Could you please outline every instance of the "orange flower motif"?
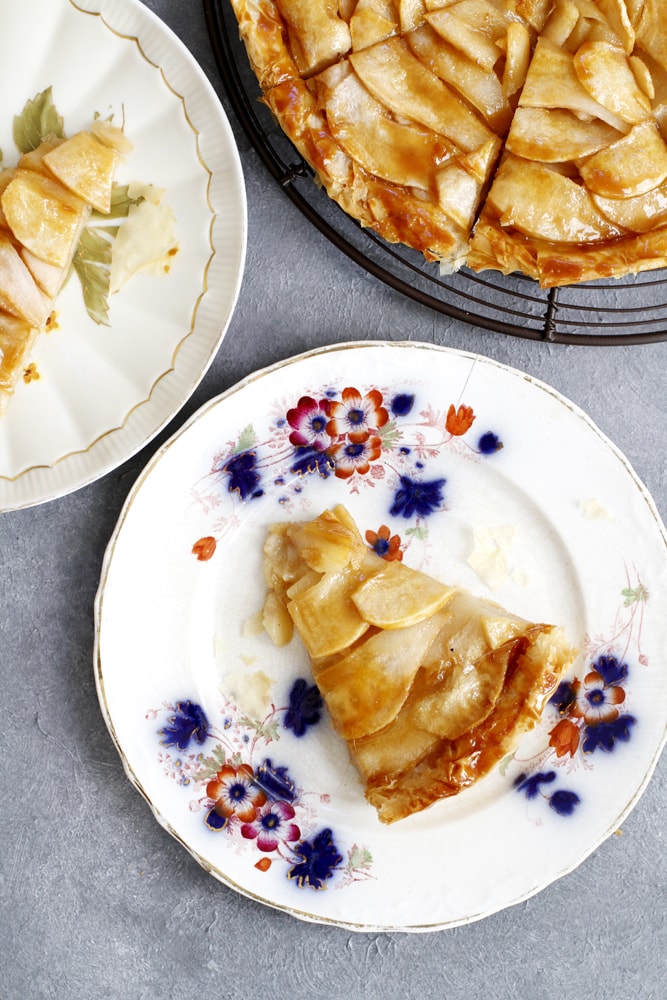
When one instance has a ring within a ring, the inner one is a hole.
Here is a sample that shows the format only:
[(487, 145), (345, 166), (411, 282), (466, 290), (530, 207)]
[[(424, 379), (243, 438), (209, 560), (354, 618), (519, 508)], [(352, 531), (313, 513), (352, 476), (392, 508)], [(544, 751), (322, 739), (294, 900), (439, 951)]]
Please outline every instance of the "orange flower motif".
[(217, 544), (215, 538), (211, 536), (206, 536), (199, 539), (192, 547), (192, 553), (196, 556), (199, 561), (208, 561), (213, 555), (216, 549)]
[(261, 872), (267, 872), (270, 868), (273, 860), (265, 856), (260, 859), (255, 865), (254, 867)]
[(367, 435), (362, 439), (352, 440), (352, 434), (348, 439), (344, 439), (327, 449), (327, 455), (335, 462), (335, 476), (344, 479), (351, 477), (355, 472), (364, 476), (370, 470), (370, 464), (380, 458), (382, 451), (382, 441), (377, 435)]
[(403, 553), (400, 547), (401, 543), (400, 536), (396, 534), (392, 536), (388, 526), (382, 524), (377, 532), (368, 529), (365, 533), (366, 541), (376, 554), (387, 561), (402, 561)]
[(557, 758), (563, 757), (568, 754), (572, 757), (578, 748), (580, 736), (579, 729), (570, 719), (562, 719), (550, 732), (549, 746), (555, 749)]
[(249, 764), (242, 764), (237, 767), (225, 763), (206, 787), (207, 796), (215, 802), (213, 807), (219, 815), (228, 819), (235, 815), (244, 823), (254, 822), (258, 810), (267, 800), (266, 794), (254, 784), (254, 773)]
[(575, 694), (575, 699), (570, 709), (570, 714), (581, 719), (589, 726), (595, 726), (601, 723), (612, 723), (618, 718), (620, 711), (618, 707), (625, 699), (625, 692), (623, 688), (617, 685), (607, 685), (602, 675), (598, 671), (594, 670), (587, 674), (582, 682), (577, 679), (573, 682), (572, 687)]
[(453, 404), (450, 404), (446, 419), (446, 428), (448, 432), (454, 436), (460, 436), (466, 433), (472, 425), (475, 419), (475, 416), (471, 407), (460, 405), (457, 410)]
[(389, 420), (388, 410), (382, 405), (383, 399), (382, 394), (375, 388), (362, 397), (360, 391), (352, 387), (348, 387), (343, 390), (340, 401), (330, 400), (328, 406), (330, 419), (327, 424), (327, 433), (333, 438), (347, 435), (351, 441), (361, 441), (372, 432), (384, 426)]

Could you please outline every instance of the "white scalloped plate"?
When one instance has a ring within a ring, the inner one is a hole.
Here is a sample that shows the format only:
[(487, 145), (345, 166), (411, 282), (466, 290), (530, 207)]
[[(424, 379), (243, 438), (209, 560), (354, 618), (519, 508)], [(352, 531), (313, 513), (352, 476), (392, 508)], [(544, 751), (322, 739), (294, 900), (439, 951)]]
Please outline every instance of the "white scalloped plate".
[(0, 423), (0, 510), (29, 506), (66, 494), (110, 471), (146, 444), (187, 400), (209, 366), (225, 334), (236, 303), (244, 266), (247, 228), (245, 192), (239, 158), (231, 129), (212, 87), (188, 51), (170, 30), (138, 0), (26, 0), (5, 6), (0, 37), (0, 92), (3, 96), (0, 141), (4, 165), (11, 166), (18, 156), (12, 137), (13, 118), (34, 95), (49, 87), (68, 134), (89, 126), (95, 112), (123, 122), (134, 149), (118, 170), (118, 181), (140, 180), (162, 189), (173, 213), (179, 250), (168, 276), (137, 276), (111, 299), (110, 327), (97, 326), (84, 310), (79, 282), (72, 278), (57, 300), (57, 330), (40, 337), (33, 356), (40, 379), (20, 384)]
[[(667, 536), (652, 500), (625, 459), (584, 413), (545, 384), (480, 356), (426, 345), (365, 342), (309, 353), (260, 372), (202, 408), (151, 460), (127, 501), (107, 551), (96, 604), (96, 678), (102, 711), (130, 779), (146, 798), (158, 820), (213, 875), (239, 892), (300, 917), (361, 930), (433, 930), (468, 922), (527, 898), (576, 866), (621, 824), (646, 786), (666, 738)], [(323, 711), (317, 722), (308, 663), (298, 638), (280, 650), (248, 624), (262, 604), (261, 549), (268, 525), (276, 520), (309, 518), (339, 501), (347, 506), (370, 543), (380, 550), (397, 537), (405, 563), (494, 599), (531, 620), (560, 622), (583, 651), (539, 727), (495, 771), (470, 789), (392, 826), (381, 825)], [(353, 408), (389, 415), (365, 441), (329, 438), (317, 413), (345, 397)], [(494, 547), (487, 567), (472, 569), (470, 553)]]

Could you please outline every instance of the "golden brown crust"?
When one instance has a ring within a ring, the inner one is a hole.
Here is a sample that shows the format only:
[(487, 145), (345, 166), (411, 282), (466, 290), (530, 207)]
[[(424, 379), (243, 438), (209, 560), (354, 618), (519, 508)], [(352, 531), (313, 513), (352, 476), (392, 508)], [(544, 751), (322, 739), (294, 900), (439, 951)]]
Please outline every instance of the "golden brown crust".
[(237, 19), (241, 36), (244, 42), (250, 63), (263, 90), (289, 79), (299, 77), (299, 71), (287, 47), (286, 27), (278, 9), (272, 0), (231, 0)]

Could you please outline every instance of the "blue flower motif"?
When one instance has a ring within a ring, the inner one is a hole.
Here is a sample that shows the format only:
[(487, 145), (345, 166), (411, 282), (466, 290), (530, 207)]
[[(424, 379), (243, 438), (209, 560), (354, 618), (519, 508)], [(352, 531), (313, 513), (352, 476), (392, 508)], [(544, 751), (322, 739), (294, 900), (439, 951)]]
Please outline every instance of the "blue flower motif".
[(513, 783), (516, 790), (524, 793), (527, 799), (534, 799), (539, 795), (543, 795), (552, 809), (561, 816), (570, 816), (580, 801), (579, 797), (576, 793), (566, 790), (557, 790), (549, 796), (544, 793), (542, 786), (552, 784), (556, 779), (556, 774), (553, 770), (546, 772), (538, 772), (527, 777), (523, 772)]
[(598, 672), (603, 679), (605, 687), (607, 686), (623, 684), (627, 678), (628, 672), (628, 665), (620, 661), (613, 655), (601, 655), (592, 665), (592, 669)]
[(304, 679), (298, 679), (294, 683), (290, 692), (289, 705), (284, 718), (284, 726), (292, 730), (297, 737), (303, 736), (309, 726), (319, 722), (323, 705), (322, 697), (316, 685), (308, 685)]
[(290, 472), (303, 476), (304, 475), (317, 473), (322, 478), (326, 478), (334, 471), (335, 465), (333, 459), (322, 450), (318, 450), (309, 446), (295, 448), (295, 459), (290, 468)]
[(636, 718), (630, 714), (625, 714), (610, 722), (601, 722), (594, 726), (588, 725), (584, 729), (585, 734), (582, 744), (582, 751), (588, 753), (600, 749), (606, 752), (611, 752), (614, 748), (616, 741), (627, 742), (631, 739), (630, 729), (636, 722)]
[(192, 739), (202, 745), (208, 736), (208, 721), (204, 712), (199, 705), (188, 700), (177, 703), (175, 713), (170, 718), (167, 724), (159, 731), (164, 738), (162, 742), (167, 747), (175, 745), (181, 751), (186, 751)]
[(492, 454), (503, 448), (503, 443), (494, 432), (485, 432), (479, 439), (478, 444), (478, 448), (481, 454), (486, 455)]
[(225, 829), (229, 822), (229, 817), (221, 816), (214, 807), (208, 811), (205, 817), (205, 825), (215, 832), (219, 832)]
[(220, 471), (229, 478), (228, 488), (230, 492), (237, 492), (243, 501), (263, 495), (263, 490), (259, 489), (260, 476), (256, 469), (257, 455), (252, 451), (245, 451), (234, 455), (227, 461)]
[(415, 399), (414, 394), (402, 393), (395, 396), (390, 403), (390, 408), (395, 417), (403, 417), (409, 414), (414, 404)]
[(554, 693), (548, 701), (553, 704), (562, 715), (566, 714), (576, 697), (574, 689), (570, 682), (564, 681), (559, 684)]
[(334, 842), (332, 831), (328, 828), (321, 831), (310, 841), (305, 840), (296, 845), (295, 852), (301, 860), (288, 871), (288, 878), (295, 879), (299, 888), (309, 887), (315, 889), (320, 889), (324, 887), (324, 882), (332, 876), (336, 867), (343, 860)]
[(270, 759), (266, 758), (263, 763), (255, 771), (253, 782), (264, 791), (270, 799), (293, 802), (296, 797), (296, 791), (294, 781), (289, 777), (287, 767), (274, 767)]
[(428, 481), (416, 481), (406, 476), (400, 476), (400, 488), (395, 492), (393, 504), (390, 509), (391, 516), (402, 516), (408, 520), (415, 515), (426, 516), (432, 513), (440, 507), (443, 501), (442, 490), (447, 480), (443, 479)]
[(565, 816), (571, 815), (580, 801), (579, 797), (575, 792), (564, 790), (558, 790), (551, 795), (549, 799), (549, 806), (560, 815)]
[(517, 791), (523, 791), (527, 799), (532, 799), (541, 793), (541, 786), (544, 784), (550, 784), (556, 779), (556, 775), (553, 770), (548, 772), (538, 772), (530, 776), (523, 774), (519, 775), (514, 784)]

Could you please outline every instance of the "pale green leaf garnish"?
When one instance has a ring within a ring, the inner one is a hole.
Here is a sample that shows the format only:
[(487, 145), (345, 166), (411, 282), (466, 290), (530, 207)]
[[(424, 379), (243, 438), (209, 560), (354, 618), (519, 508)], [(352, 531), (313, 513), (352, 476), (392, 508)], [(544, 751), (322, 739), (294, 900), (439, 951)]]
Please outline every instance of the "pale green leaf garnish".
[(114, 234), (113, 229), (102, 229), (88, 226), (83, 232), (73, 262), (74, 269), (78, 276), (81, 284), (85, 306), (92, 320), (100, 325), (109, 325), (108, 313), (109, 309), (108, 301), (112, 250), (110, 239)]
[(24, 154), (30, 152), (36, 148), (47, 138), (65, 138), (63, 118), (58, 114), (52, 99), (52, 88), (49, 87), (27, 102), (21, 114), (15, 117), (13, 134), (15, 143), (20, 152)]
[(91, 217), (97, 221), (106, 221), (128, 217), (129, 210), (132, 206), (141, 202), (144, 198), (133, 198), (128, 195), (128, 185), (121, 185), (115, 184), (112, 189), (110, 213), (106, 214), (94, 211)]
[[(112, 261), (112, 245), (119, 226), (108, 226), (89, 226), (84, 229), (73, 261), (73, 265), (81, 283), (85, 307), (93, 321), (101, 325), (109, 325), (110, 270)], [(134, 199), (128, 196), (128, 185), (115, 185), (112, 191), (110, 213), (106, 214), (93, 212), (92, 218), (106, 222), (127, 217), (130, 207), (142, 199)]]

